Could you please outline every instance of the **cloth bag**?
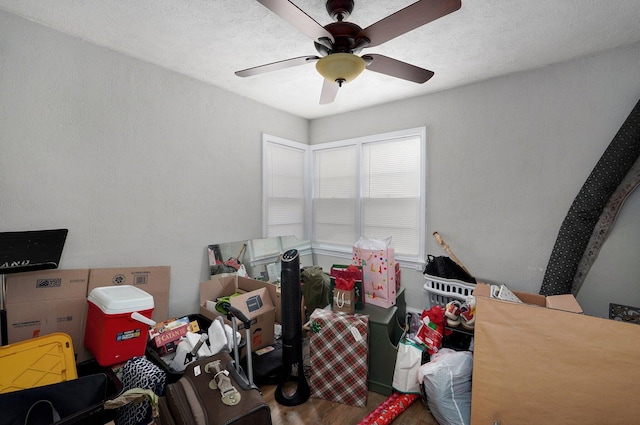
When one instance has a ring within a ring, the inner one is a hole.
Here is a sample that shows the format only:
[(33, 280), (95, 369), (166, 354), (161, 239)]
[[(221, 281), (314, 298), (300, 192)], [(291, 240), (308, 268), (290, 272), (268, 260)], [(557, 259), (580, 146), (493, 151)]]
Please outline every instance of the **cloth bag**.
[[(143, 357), (134, 357), (126, 362), (122, 369), (122, 377), (123, 391), (127, 391), (136, 388), (153, 391), (158, 396), (163, 395), (166, 379), (166, 374), (160, 367)], [(152, 418), (152, 407), (149, 400), (145, 400), (140, 403), (132, 403), (121, 407), (116, 410), (115, 421), (115, 425), (148, 425)]]
[(396, 304), (396, 270), (394, 254), (394, 249), (389, 247), (390, 239), (384, 240), (380, 240), (365, 238), (361, 237), (353, 246), (352, 264), (362, 267), (365, 303), (387, 308)]
[(54, 384), (0, 394), (0, 425), (50, 424), (60, 419), (66, 423), (80, 423), (90, 425), (103, 424), (105, 419), (101, 413), (107, 390), (107, 377), (104, 372)]
[(302, 269), (301, 276), (302, 285), (301, 289), (304, 301), (305, 313), (305, 322), (308, 321), (310, 314), (317, 308), (323, 308), (330, 304), (332, 299), (330, 293), (330, 276), (324, 272), (322, 268), (318, 266), (309, 266)]
[(310, 342), (310, 362), (311, 368), (309, 382), (312, 397), (359, 407), (366, 407), (367, 402), (368, 350), (368, 315), (355, 314), (351, 315), (317, 308), (311, 315), (310, 324), (311, 331)]
[(450, 258), (446, 256), (439, 256), (427, 255), (427, 262), (423, 274), (430, 276), (458, 280), (469, 283), (476, 284), (476, 279), (468, 274), (463, 268)]

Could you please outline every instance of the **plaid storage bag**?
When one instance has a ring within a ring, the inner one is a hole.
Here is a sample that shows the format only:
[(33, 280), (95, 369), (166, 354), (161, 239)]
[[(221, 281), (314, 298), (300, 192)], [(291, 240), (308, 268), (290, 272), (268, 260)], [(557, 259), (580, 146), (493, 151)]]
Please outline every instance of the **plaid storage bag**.
[(364, 408), (367, 403), (368, 349), (368, 315), (354, 314), (348, 314), (321, 309), (315, 309), (310, 318), (311, 335), (310, 339), (311, 369), (309, 382), (311, 390), (311, 397), (323, 399)]

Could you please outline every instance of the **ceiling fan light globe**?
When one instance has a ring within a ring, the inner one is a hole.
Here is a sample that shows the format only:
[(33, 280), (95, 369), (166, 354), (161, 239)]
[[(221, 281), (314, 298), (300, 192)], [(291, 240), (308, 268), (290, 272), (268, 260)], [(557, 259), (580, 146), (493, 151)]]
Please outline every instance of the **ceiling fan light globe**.
[(331, 82), (340, 82), (340, 86), (344, 82), (349, 82), (356, 78), (365, 69), (366, 65), (365, 61), (359, 56), (349, 53), (334, 53), (323, 57), (316, 62), (316, 69), (325, 79)]

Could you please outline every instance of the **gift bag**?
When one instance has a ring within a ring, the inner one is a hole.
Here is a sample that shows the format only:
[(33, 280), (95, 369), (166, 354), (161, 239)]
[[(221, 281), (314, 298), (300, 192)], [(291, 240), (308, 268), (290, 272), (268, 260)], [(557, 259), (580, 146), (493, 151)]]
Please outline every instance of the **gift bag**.
[(389, 247), (390, 240), (379, 240), (364, 238), (360, 238), (353, 247), (353, 251), (352, 264), (362, 267), (365, 302), (382, 307), (388, 308), (396, 304), (396, 269), (393, 248)]
[(333, 299), (333, 289), (335, 286), (335, 278), (355, 279), (355, 310), (362, 310), (364, 305), (364, 295), (362, 283), (362, 268), (354, 265), (343, 265), (335, 264), (331, 266), (330, 274), (331, 278), (330, 289), (332, 295), (331, 299)]
[[(352, 298), (354, 299), (354, 310), (362, 310), (364, 306), (364, 295), (362, 287), (362, 280), (356, 280), (354, 286), (354, 294)], [(331, 303), (333, 303), (334, 297), (334, 292), (336, 285), (336, 280), (333, 276), (330, 279), (330, 293)]]
[(335, 288), (333, 293), (332, 310), (336, 312), (341, 312), (349, 314), (353, 314), (355, 311), (355, 289), (347, 290)]
[(322, 309), (315, 309), (311, 316), (310, 323), (311, 334), (310, 339), (311, 368), (309, 382), (312, 397), (360, 407), (365, 407), (367, 403), (368, 349), (368, 324), (369, 316), (359, 314), (349, 315)]
[(405, 333), (401, 338), (398, 344), (398, 348), (392, 383), (393, 389), (398, 392), (416, 394), (420, 394), (420, 383), (418, 373), (420, 367), (422, 363), (423, 348), (407, 337)]
[(427, 310), (423, 310), (420, 320), (420, 326), (414, 338), (415, 341), (423, 345), (427, 348), (427, 352), (431, 355), (439, 351), (442, 346), (443, 338), (445, 333), (444, 324), (445, 317), (444, 314), (444, 310), (440, 305), (436, 305)]

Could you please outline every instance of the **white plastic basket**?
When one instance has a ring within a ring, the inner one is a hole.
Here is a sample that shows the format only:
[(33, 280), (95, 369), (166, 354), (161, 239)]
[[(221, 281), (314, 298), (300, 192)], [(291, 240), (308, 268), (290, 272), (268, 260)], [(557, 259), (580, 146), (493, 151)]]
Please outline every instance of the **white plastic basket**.
[(458, 280), (451, 280), (439, 277), (432, 276), (424, 274), (424, 276), (426, 281), (424, 285), (424, 289), (429, 295), (429, 299), (431, 306), (438, 305), (445, 307), (447, 303), (455, 299), (464, 301), (467, 297), (472, 294), (475, 288), (475, 284), (463, 282)]

